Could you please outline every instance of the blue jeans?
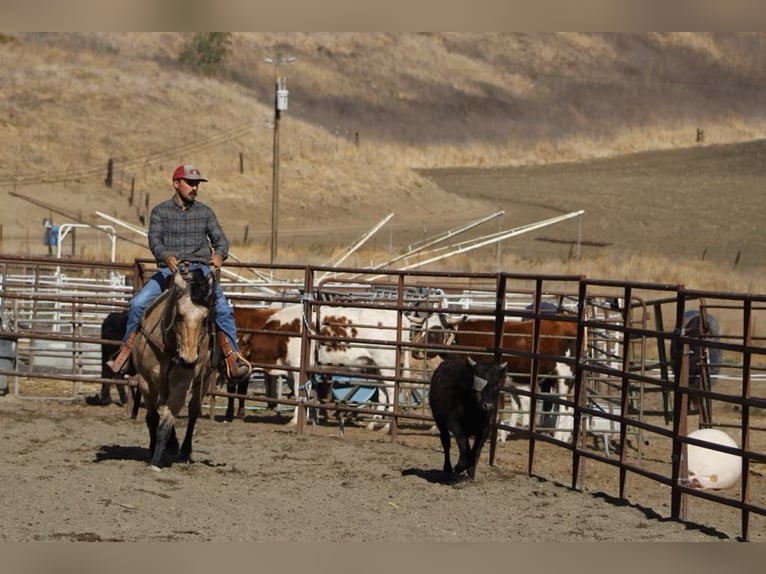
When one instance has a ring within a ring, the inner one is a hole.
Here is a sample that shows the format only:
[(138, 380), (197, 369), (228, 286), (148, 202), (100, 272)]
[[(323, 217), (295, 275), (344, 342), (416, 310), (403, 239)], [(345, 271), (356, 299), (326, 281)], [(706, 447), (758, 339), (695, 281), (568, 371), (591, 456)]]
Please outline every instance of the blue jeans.
[[(167, 267), (163, 267), (158, 270), (135, 296), (131, 300), (129, 305), (127, 326), (123, 341), (127, 340), (129, 334), (137, 331), (145, 310), (162, 292), (167, 278), (173, 274), (172, 270)], [(216, 325), (226, 336), (232, 349), (235, 353), (239, 352), (236, 337), (236, 327), (233, 310), (221, 288), (220, 284), (216, 281)], [(210, 272), (209, 265), (195, 264), (203, 270), (206, 277)]]

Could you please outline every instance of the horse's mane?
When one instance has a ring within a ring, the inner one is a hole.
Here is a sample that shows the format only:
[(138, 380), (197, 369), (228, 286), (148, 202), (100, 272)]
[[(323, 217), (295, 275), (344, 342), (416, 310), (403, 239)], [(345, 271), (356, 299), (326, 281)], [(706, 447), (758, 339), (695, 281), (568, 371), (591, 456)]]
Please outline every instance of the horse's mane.
[(200, 305), (210, 307), (213, 300), (213, 292), (212, 285), (205, 276), (201, 268), (194, 268), (184, 279), (189, 283), (190, 289), (190, 295), (192, 302), (196, 305)]
[[(192, 301), (195, 305), (201, 305), (206, 307), (210, 307), (214, 300), (214, 289), (200, 268), (196, 268), (185, 274), (184, 279), (189, 285), (190, 296)], [(173, 282), (172, 275), (167, 278), (166, 286), (168, 287), (146, 308), (146, 315), (150, 311), (160, 306), (165, 299), (169, 297), (172, 290)]]

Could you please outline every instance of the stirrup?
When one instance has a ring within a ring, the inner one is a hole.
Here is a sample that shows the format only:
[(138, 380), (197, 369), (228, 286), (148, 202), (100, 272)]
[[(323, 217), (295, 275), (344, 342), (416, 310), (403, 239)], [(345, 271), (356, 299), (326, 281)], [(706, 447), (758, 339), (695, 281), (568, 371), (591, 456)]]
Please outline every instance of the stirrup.
[(117, 353), (106, 362), (106, 365), (116, 374), (123, 374), (127, 372), (133, 346), (136, 337), (136, 333), (134, 330), (121, 345)]
[[(242, 380), (250, 376), (252, 370), (252, 366), (240, 353), (230, 353), (225, 359), (226, 373), (229, 380), (234, 381)], [(236, 369), (236, 373), (232, 374), (233, 369)]]
[(107, 366), (116, 374), (121, 374), (126, 373), (132, 350), (128, 346), (122, 345), (117, 353), (113, 357), (113, 358), (106, 362)]

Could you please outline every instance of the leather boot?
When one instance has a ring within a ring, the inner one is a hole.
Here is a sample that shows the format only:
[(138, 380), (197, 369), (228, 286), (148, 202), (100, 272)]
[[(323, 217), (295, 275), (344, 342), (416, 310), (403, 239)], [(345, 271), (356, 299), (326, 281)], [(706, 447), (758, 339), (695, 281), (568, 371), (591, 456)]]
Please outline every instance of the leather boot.
[(132, 332), (121, 346), (119, 350), (106, 364), (114, 373), (119, 374), (126, 372), (131, 355), (133, 343), (136, 336), (136, 332)]
[(238, 353), (234, 352), (226, 335), (222, 332), (218, 330), (217, 337), (225, 362), (227, 376), (231, 382), (235, 382), (243, 379), (249, 376), (252, 370), (250, 365)]

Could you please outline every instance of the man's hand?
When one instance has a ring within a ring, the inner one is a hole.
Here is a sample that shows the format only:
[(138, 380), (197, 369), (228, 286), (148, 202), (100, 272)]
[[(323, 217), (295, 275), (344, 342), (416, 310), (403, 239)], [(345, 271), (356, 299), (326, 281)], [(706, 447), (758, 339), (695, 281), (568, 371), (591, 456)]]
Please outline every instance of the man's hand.
[(170, 269), (174, 272), (177, 272), (178, 260), (175, 256), (170, 256), (166, 258), (165, 262)]
[(217, 253), (215, 253), (211, 256), (210, 263), (217, 269), (221, 267), (223, 263), (223, 259), (221, 255)]

